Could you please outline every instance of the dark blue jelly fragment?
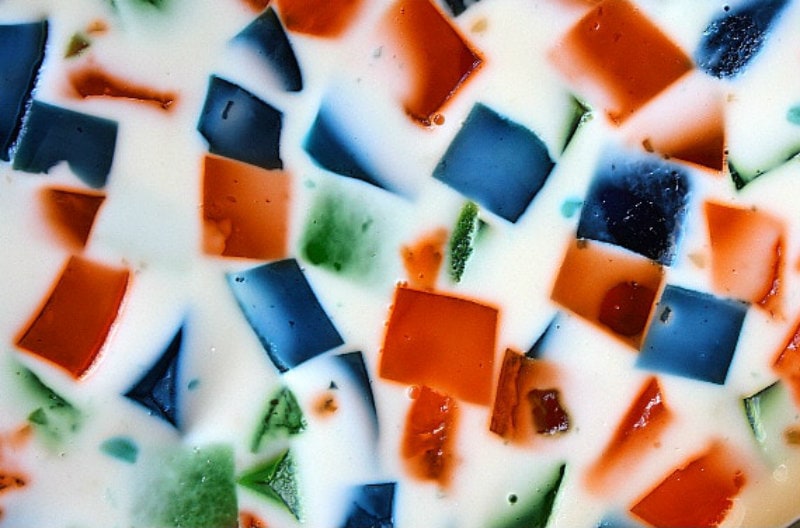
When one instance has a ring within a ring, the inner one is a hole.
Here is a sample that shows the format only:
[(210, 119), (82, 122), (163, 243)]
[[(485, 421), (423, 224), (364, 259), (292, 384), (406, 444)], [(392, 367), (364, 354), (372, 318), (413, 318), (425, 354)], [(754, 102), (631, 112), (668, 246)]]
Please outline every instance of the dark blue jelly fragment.
[(711, 75), (720, 78), (729, 78), (741, 73), (762, 48), (773, 23), (787, 4), (787, 0), (751, 0), (742, 6), (725, 12), (711, 22), (704, 31), (703, 37), (695, 54), (695, 60), (699, 68)]
[(283, 117), (281, 112), (242, 88), (228, 81), (215, 76), (211, 76), (204, 105), (198, 125), (198, 130), (209, 143), (209, 152), (269, 169), (281, 169), (283, 165), (280, 155), (280, 141)]
[(541, 359), (543, 355), (544, 349), (547, 342), (553, 331), (557, 330), (557, 325), (556, 318), (553, 318), (546, 328), (526, 353), (526, 357), (533, 359)]
[(48, 29), (47, 21), (32, 23), (0, 26), (0, 99), (0, 160), (9, 161), (11, 147), (19, 132), (26, 105), (31, 96), (39, 69), (44, 58)]
[(476, 104), (434, 171), (434, 177), (455, 189), (492, 212), (512, 222), (516, 222), (542, 187), (553, 168), (554, 164), (544, 143), (530, 130), (498, 114), (482, 104)]
[(577, 232), (578, 237), (616, 244), (665, 265), (669, 265), (673, 261), (677, 242), (686, 212), (690, 185), (688, 176), (681, 167), (669, 163), (659, 158), (647, 155), (633, 155), (615, 154), (604, 160), (597, 170), (582, 209)]
[(147, 409), (150, 414), (161, 418), (179, 429), (178, 399), (179, 377), (179, 363), (183, 332), (182, 327), (176, 334), (169, 345), (159, 358), (143, 376), (133, 386), (124, 396), (138, 403)]
[(256, 52), (278, 76), (285, 91), (298, 92), (302, 90), (303, 84), (300, 68), (295, 54), (285, 31), (273, 8), (268, 8), (257, 18), (235, 37), (251, 46)]
[(100, 188), (105, 185), (113, 160), (117, 136), (117, 122), (81, 113), (34, 100), (30, 108), (13, 161), (14, 169), (35, 173), (45, 173), (59, 162), (66, 161), (73, 173), (91, 187)]
[(463, 13), (467, 8), (473, 4), (478, 2), (480, 0), (445, 0), (445, 2), (454, 16), (457, 16)]
[(724, 384), (737, 344), (744, 319), (748, 308), (747, 304), (736, 300), (719, 298), (709, 294), (668, 285), (657, 305), (654, 317), (648, 329), (637, 362), (638, 367), (718, 384)]
[(597, 528), (644, 528), (646, 526), (623, 512), (615, 512), (604, 517), (597, 526)]
[(396, 484), (392, 482), (387, 483), (369, 484), (358, 487), (354, 491), (353, 503), (342, 528), (392, 528), (394, 524), (394, 497)]
[(283, 372), (344, 343), (342, 338), (323, 309), (295, 259), (288, 259), (271, 263), (241, 272), (227, 274), (228, 282), (243, 313), (276, 367)]
[(368, 407), (373, 424), (374, 431), (377, 435), (378, 427), (378, 419), (377, 412), (372, 385), (366, 366), (362, 352), (358, 351), (338, 355), (337, 359), (356, 384), (360, 392), (363, 396)]

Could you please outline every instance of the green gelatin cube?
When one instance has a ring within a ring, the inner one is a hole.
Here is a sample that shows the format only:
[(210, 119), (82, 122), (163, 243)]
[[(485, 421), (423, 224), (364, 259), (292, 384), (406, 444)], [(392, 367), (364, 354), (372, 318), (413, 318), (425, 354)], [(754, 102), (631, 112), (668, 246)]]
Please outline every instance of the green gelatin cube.
[(510, 501), (509, 507), (514, 511), (505, 514), (503, 519), (493, 525), (497, 528), (545, 528), (549, 522), (560, 487), (565, 473), (566, 465), (561, 465), (545, 482), (536, 488), (533, 494), (525, 498), (525, 494), (514, 494), (515, 500), (518, 495), (521, 500)]
[(302, 410), (293, 393), (288, 388), (284, 387), (276, 392), (269, 401), (267, 411), (261, 419), (250, 449), (253, 453), (257, 452), (265, 439), (277, 437), (284, 435), (297, 435), (306, 429), (306, 422)]
[(131, 439), (126, 437), (113, 437), (105, 441), (101, 444), (100, 448), (103, 453), (119, 460), (133, 464), (137, 461), (139, 449), (135, 442)]
[(467, 202), (462, 208), (451, 236), (449, 248), (450, 252), (450, 276), (456, 282), (460, 282), (466, 268), (466, 264), (473, 252), (475, 239), (480, 226), (478, 215), (479, 210), (477, 205), (473, 202)]
[(782, 382), (777, 382), (743, 399), (743, 408), (754, 437), (769, 461), (776, 465), (781, 464), (797, 450), (800, 441), (797, 437), (800, 433), (800, 410), (795, 406), (791, 393)]
[(80, 411), (64, 398), (42, 382), (40, 378), (27, 368), (18, 365), (15, 371), (23, 389), (35, 407), (28, 417), (28, 421), (40, 432), (52, 441), (59, 441), (64, 439), (65, 435), (76, 432), (80, 428), (82, 421), (82, 415)]
[(240, 485), (283, 506), (297, 519), (301, 520), (301, 510), (294, 461), (290, 451), (286, 450), (278, 456), (247, 471), (239, 477), (238, 481)]

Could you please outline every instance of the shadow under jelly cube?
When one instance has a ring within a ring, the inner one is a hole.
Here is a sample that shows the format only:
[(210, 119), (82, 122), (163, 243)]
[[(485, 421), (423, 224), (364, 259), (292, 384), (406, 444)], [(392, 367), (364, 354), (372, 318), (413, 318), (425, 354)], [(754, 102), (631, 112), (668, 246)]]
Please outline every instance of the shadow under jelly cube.
[(668, 285), (659, 301), (637, 361), (637, 367), (667, 373), (717, 384), (724, 384), (729, 370), (749, 304), (734, 300), (719, 298), (709, 294)]
[(511, 222), (516, 222), (545, 183), (554, 166), (546, 146), (536, 134), (521, 125), (502, 116), (482, 104), (476, 104), (434, 171), (433, 176), (499, 216)]

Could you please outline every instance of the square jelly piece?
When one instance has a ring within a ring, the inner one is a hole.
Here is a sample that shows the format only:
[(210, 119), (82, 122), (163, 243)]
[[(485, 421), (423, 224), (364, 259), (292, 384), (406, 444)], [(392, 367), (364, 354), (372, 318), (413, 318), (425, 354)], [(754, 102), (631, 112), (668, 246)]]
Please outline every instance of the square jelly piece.
[(554, 166), (546, 145), (535, 133), (503, 116), (482, 104), (476, 104), (434, 171), (434, 177), (450, 186), (495, 214), (511, 222), (516, 222), (545, 183)]
[(352, 504), (344, 524), (344, 528), (390, 527), (394, 526), (394, 498), (396, 486), (396, 482), (387, 482), (383, 483), (367, 484), (354, 488)]
[(276, 367), (283, 372), (342, 344), (343, 340), (321, 305), (295, 259), (286, 259), (228, 275), (228, 282), (243, 313)]
[(724, 384), (736, 348), (748, 305), (739, 301), (721, 298), (705, 293), (667, 285), (658, 303), (637, 361), (638, 367), (667, 373), (717, 384)]
[(295, 92), (301, 91), (303, 87), (301, 71), (294, 51), (283, 27), (274, 9), (268, 8), (257, 18), (242, 31), (235, 38), (247, 43), (266, 63), (277, 76), (282, 86), (286, 91)]

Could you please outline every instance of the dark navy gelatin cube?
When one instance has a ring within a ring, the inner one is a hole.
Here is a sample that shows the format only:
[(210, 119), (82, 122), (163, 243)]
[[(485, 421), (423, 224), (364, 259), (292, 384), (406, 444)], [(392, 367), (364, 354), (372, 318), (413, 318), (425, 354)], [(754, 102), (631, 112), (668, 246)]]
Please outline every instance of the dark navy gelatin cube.
[(372, 388), (372, 383), (364, 359), (363, 353), (359, 351), (337, 355), (337, 359), (347, 373), (356, 385), (363, 397), (368, 407), (375, 433), (377, 434), (378, 426), (378, 418), (374, 395)]
[(90, 187), (100, 188), (105, 185), (113, 162), (118, 128), (115, 121), (81, 113), (34, 100), (30, 108), (13, 161), (14, 169), (35, 173), (45, 173), (59, 162), (66, 161), (73, 172)]
[(144, 407), (153, 415), (163, 419), (175, 427), (179, 428), (178, 398), (179, 380), (179, 364), (183, 333), (181, 328), (176, 334), (169, 345), (159, 358), (142, 377), (124, 396), (138, 403)]
[(396, 485), (395, 482), (368, 484), (355, 488), (353, 502), (344, 524), (344, 528), (392, 528), (394, 524), (394, 498)]
[(434, 177), (445, 183), (490, 211), (511, 222), (516, 222), (542, 187), (554, 166), (546, 146), (536, 134), (522, 126), (498, 114), (484, 105), (476, 104), (434, 171)]
[(243, 30), (236, 37), (251, 46), (254, 50), (278, 76), (285, 91), (298, 92), (302, 90), (303, 86), (301, 71), (295, 54), (285, 31), (273, 8), (269, 8)]
[(32, 23), (0, 26), (0, 78), (0, 149), (0, 160), (9, 161), (11, 147), (18, 134), (27, 103), (31, 96), (39, 69), (44, 58), (48, 29), (47, 21)]
[(762, 49), (772, 25), (787, 4), (787, 0), (751, 0), (740, 7), (726, 11), (708, 25), (704, 31), (703, 37), (695, 54), (695, 60), (699, 68), (710, 75), (720, 78), (730, 78), (742, 73), (749, 63)]
[(658, 303), (637, 361), (637, 367), (724, 385), (749, 305), (736, 300), (719, 298), (709, 294), (668, 285)]
[(618, 245), (665, 265), (669, 265), (674, 259), (677, 242), (686, 212), (690, 185), (688, 176), (681, 167), (674, 165), (654, 156), (621, 154), (611, 156), (602, 162), (595, 175), (584, 202), (576, 236)]
[(208, 142), (211, 153), (245, 162), (268, 169), (281, 169), (283, 165), (280, 155), (280, 143), (283, 116), (281, 112), (242, 88), (230, 82), (215, 76), (211, 76), (204, 105), (198, 125), (198, 130)]
[(447, 5), (454, 16), (457, 16), (461, 14), (468, 8), (473, 4), (478, 2), (480, 0), (445, 0), (446, 5)]
[(300, 268), (294, 258), (271, 263), (241, 272), (228, 274), (228, 282), (243, 313), (276, 367), (283, 372), (342, 344), (343, 340), (322, 307)]

